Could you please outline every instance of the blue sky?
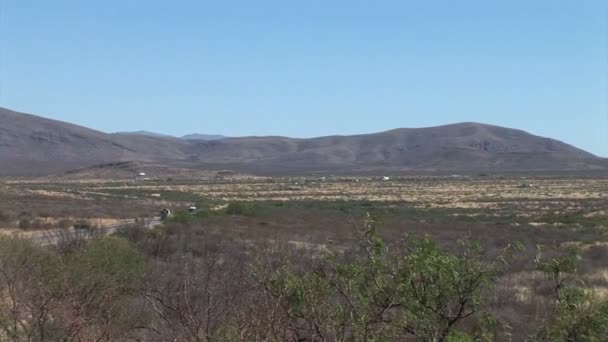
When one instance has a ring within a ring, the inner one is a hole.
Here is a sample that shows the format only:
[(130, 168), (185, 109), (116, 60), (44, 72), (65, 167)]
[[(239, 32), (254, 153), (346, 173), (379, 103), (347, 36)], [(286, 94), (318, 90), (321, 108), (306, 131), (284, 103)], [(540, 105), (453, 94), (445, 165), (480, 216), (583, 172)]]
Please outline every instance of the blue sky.
[(420, 127), (465, 121), (475, 121), (512, 127), (559, 139), (608, 158), (608, 2), (601, 0), (388, 1), (326, 0), (160, 1), (0, 0), (0, 106), (76, 123), (109, 132), (141, 129), (179, 135), (194, 132), (233, 135), (283, 135), (299, 137), (372, 132), (401, 127)]

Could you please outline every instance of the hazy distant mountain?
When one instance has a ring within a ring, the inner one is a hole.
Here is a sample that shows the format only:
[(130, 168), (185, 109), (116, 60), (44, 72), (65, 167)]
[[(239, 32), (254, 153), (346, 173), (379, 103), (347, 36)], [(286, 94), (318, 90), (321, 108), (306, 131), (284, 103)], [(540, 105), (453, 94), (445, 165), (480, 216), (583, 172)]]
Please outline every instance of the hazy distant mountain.
[[(193, 133), (195, 134), (190, 134), (179, 137), (179, 139), (190, 140), (218, 140), (226, 138), (226, 136), (220, 135), (207, 134), (203, 134)], [(127, 132), (118, 132), (114, 134), (129, 135), (136, 135), (152, 137), (169, 138), (177, 138), (174, 136), (164, 134), (140, 130), (141, 131)]]
[(196, 134), (190, 134), (182, 136), (181, 139), (190, 140), (218, 140), (227, 138), (226, 136), (220, 135), (200, 134), (194, 133)]
[(114, 134), (133, 135), (138, 135), (151, 137), (170, 138), (175, 138), (174, 136), (158, 133), (141, 130), (137, 131), (129, 132), (118, 132)]
[(333, 136), (305, 139), (297, 139), (282, 137), (256, 137), (226, 138), (218, 140), (190, 140), (143, 134), (108, 134), (83, 127), (0, 108), (0, 175), (42, 175), (100, 164), (126, 161), (147, 162), (182, 168), (230, 169), (238, 171), (263, 174), (326, 172), (474, 172), (608, 170), (608, 161), (557, 140), (537, 136), (518, 130), (476, 123), (461, 123), (435, 127), (410, 129), (405, 128), (372, 134), (349, 136)]

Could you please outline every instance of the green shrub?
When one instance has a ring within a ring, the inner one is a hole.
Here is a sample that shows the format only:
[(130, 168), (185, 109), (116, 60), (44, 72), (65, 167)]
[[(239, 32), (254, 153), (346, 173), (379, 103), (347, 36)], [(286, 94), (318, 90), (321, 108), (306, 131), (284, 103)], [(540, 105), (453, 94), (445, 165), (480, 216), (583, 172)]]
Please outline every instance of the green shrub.
[(11, 221), (11, 216), (7, 213), (3, 211), (0, 211), (0, 223), (7, 223)]
[(131, 289), (139, 285), (144, 273), (144, 260), (137, 250), (132, 247), (126, 239), (115, 237), (106, 237), (91, 242), (84, 251), (75, 255), (70, 265), (70, 270), (74, 281), (80, 283), (85, 287), (94, 287), (100, 285), (104, 286), (107, 290), (120, 291)]
[(228, 204), (224, 212), (229, 215), (253, 216), (256, 216), (259, 212), (259, 206), (254, 203), (246, 202), (232, 202)]
[(23, 218), (19, 220), (18, 224), (18, 228), (23, 230), (27, 230), (32, 228), (32, 223), (30, 219), (26, 218)]
[(175, 223), (179, 223), (183, 224), (192, 223), (196, 221), (194, 215), (193, 215), (187, 211), (183, 210), (177, 210), (171, 217), (169, 221)]

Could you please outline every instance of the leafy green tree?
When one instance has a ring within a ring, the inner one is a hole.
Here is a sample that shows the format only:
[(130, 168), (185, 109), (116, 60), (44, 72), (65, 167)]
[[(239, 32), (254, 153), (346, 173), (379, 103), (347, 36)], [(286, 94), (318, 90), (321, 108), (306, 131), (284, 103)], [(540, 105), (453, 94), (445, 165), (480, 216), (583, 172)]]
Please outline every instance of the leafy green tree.
[(301, 272), (287, 265), (281, 268), (268, 270), (264, 273), (257, 273), (256, 277), (267, 293), (277, 300), (284, 314), (284, 320), (277, 319), (277, 323), (288, 327), (287, 336), (275, 337), (275, 340), (285, 339), (307, 341), (386, 341), (398, 335), (396, 327), (390, 324), (389, 317), (398, 300), (398, 288), (391, 258), (383, 241), (377, 236), (375, 218), (368, 214), (361, 233), (361, 248), (357, 257), (347, 262), (339, 254), (329, 253), (313, 266), (313, 272)]
[(64, 276), (63, 287), (67, 298), (62, 313), (63, 329), (67, 339), (109, 341), (115, 340), (122, 334), (128, 331), (138, 324), (137, 320), (141, 317), (136, 311), (137, 306), (130, 305), (132, 296), (138, 292), (142, 285), (142, 281), (145, 271), (145, 265), (143, 257), (124, 239), (116, 237), (106, 237), (90, 242), (83, 251), (70, 255), (64, 260)]
[(51, 317), (52, 310), (56, 309), (62, 295), (58, 262), (57, 258), (47, 250), (35, 245), (28, 240), (17, 238), (0, 238), (0, 340), (19, 341), (43, 341), (52, 339), (53, 323)]
[(485, 329), (467, 332), (457, 330), (457, 324), (468, 318), (480, 320), (479, 328), (491, 328), (496, 321), (482, 310), (488, 291), (497, 276), (503, 272), (512, 249), (507, 247), (494, 262), (487, 262), (480, 246), (469, 239), (460, 240), (459, 253), (450, 253), (443, 250), (429, 237), (408, 241), (400, 248), (389, 248), (377, 234), (375, 217), (368, 215), (361, 233), (361, 250), (353, 260), (343, 260), (333, 253), (322, 259), (313, 272), (299, 272), (287, 266), (277, 271), (267, 272), (260, 282), (274, 298), (282, 299), (282, 307), (292, 332), (299, 340), (322, 341), (388, 341), (397, 338), (416, 337), (424, 341), (448, 341), (491, 340)]
[(488, 291), (493, 285), (497, 276), (504, 271), (512, 250), (510, 246), (504, 250), (494, 262), (486, 262), (483, 250), (479, 244), (467, 238), (459, 241), (459, 253), (449, 253), (441, 250), (433, 240), (428, 237), (413, 241), (408, 248), (409, 252), (399, 272), (402, 300), (405, 304), (401, 325), (406, 332), (427, 341), (462, 340), (464, 333), (456, 331), (457, 323), (481, 313)]
[(608, 340), (608, 301), (599, 299), (593, 291), (588, 288), (578, 273), (578, 265), (580, 258), (580, 250), (572, 245), (562, 254), (547, 261), (542, 255), (542, 248), (540, 248), (535, 261), (538, 270), (544, 273), (552, 285), (554, 301), (552, 316), (545, 326), (541, 329), (537, 337), (540, 341), (592, 342)]

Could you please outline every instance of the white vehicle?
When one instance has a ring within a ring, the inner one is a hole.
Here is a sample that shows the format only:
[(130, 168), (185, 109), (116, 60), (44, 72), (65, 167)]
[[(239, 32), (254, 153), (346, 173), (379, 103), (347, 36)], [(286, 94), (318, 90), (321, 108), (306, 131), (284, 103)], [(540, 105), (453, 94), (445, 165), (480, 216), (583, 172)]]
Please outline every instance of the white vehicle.
[(163, 221), (171, 217), (172, 215), (170, 209), (166, 208), (164, 209), (162, 209), (160, 213), (160, 217), (161, 221)]

